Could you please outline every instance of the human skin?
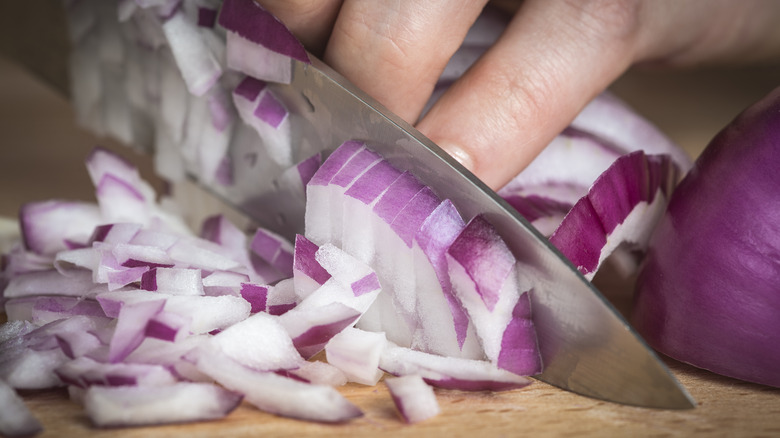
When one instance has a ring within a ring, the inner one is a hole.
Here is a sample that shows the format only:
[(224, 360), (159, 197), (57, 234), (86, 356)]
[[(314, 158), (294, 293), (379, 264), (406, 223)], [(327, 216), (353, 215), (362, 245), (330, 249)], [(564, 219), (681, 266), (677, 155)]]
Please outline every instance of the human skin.
[(312, 53), (323, 58), (325, 62), (401, 117), (410, 122), (494, 189), (500, 188), (527, 165), (567, 125), (588, 102), (634, 65), (662, 67), (689, 67), (705, 63), (746, 62), (780, 58), (780, 0), (505, 0), (495, 3), (512, 18), (501, 37), (420, 119), (420, 114), (444, 68), (488, 0), (256, 0), (282, 20)]

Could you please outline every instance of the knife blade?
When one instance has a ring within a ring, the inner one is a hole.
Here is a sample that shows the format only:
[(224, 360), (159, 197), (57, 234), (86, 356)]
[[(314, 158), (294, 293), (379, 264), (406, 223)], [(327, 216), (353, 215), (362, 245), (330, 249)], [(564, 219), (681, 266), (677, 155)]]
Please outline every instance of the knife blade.
[[(316, 153), (328, 153), (347, 140), (363, 141), (399, 169), (411, 171), (423, 183), (433, 188), (440, 197), (451, 199), (466, 219), (481, 213), (494, 225), (523, 267), (538, 280), (533, 293), (534, 318), (545, 368), (543, 373), (535, 377), (549, 384), (590, 397), (629, 405), (673, 409), (693, 408), (695, 402), (666, 366), (607, 300), (538, 231), (494, 192), (425, 136), (313, 56), (311, 65), (291, 59), (293, 75), (291, 84), (269, 84), (276, 97), (284, 102), (290, 112), (296, 159), (302, 159)], [(287, 196), (276, 189), (276, 184), (261, 185), (239, 180), (232, 187), (211, 186), (210, 189), (263, 225), (288, 236), (303, 232), (302, 206), (291, 205)], [(239, 161), (246, 150), (234, 149), (232, 160)], [(253, 175), (246, 173), (237, 176), (252, 179)]]

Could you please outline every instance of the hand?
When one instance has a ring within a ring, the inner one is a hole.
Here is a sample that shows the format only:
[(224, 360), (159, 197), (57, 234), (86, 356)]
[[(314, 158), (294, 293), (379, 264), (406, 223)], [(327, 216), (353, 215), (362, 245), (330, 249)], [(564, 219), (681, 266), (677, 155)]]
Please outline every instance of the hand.
[(535, 0), (499, 2), (512, 19), (501, 37), (470, 70), (448, 90), (423, 118), (417, 120), (443, 69), (488, 1), (484, 0), (257, 0), (284, 22), (313, 53), (406, 120), (454, 156), (494, 189), (501, 187), (528, 164), (564, 128), (587, 103), (633, 65), (690, 66), (709, 61), (749, 61), (780, 55), (780, 2), (771, 0), (591, 0)]

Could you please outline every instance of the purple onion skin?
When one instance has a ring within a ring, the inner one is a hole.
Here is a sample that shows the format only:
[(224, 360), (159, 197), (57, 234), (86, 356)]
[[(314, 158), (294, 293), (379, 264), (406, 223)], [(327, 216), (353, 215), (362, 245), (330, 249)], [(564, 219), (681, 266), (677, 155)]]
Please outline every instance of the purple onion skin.
[(780, 387), (780, 223), (780, 107), (780, 87), (746, 110), (719, 133), (710, 143), (673, 194), (665, 215), (654, 232), (648, 254), (637, 281), (633, 322), (650, 345), (672, 358), (730, 377), (771, 386)]

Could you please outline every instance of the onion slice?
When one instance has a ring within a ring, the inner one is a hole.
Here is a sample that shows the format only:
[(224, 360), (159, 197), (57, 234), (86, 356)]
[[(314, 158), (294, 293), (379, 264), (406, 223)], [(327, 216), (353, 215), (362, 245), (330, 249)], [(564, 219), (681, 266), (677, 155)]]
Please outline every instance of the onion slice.
[(550, 238), (550, 242), (559, 249), (588, 279), (592, 279), (603, 261), (622, 244), (630, 245), (632, 250), (643, 252), (652, 232), (664, 210), (678, 178), (677, 169), (667, 155), (647, 155), (640, 151), (621, 156), (596, 180), (586, 196), (580, 199), (568, 213)]

